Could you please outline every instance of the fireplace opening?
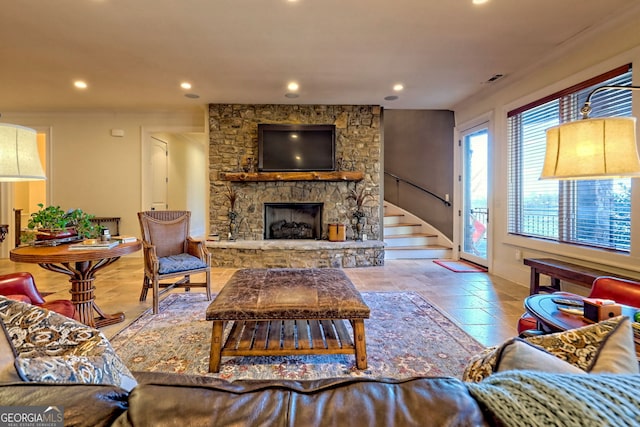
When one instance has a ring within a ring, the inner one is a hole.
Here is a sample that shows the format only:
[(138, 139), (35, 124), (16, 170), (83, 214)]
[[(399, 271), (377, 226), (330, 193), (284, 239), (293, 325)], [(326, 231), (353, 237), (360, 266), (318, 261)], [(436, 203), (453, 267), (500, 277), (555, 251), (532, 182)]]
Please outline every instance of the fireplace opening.
[(322, 211), (323, 203), (264, 203), (264, 209), (265, 225), (264, 236), (265, 240), (276, 239), (321, 239), (322, 233)]

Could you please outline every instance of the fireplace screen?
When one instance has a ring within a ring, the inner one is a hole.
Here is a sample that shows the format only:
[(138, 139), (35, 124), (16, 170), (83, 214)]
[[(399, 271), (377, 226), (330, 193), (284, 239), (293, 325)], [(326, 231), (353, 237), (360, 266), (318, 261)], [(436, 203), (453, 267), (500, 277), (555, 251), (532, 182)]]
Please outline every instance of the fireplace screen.
[(320, 239), (322, 235), (322, 203), (264, 203), (265, 227), (265, 240), (272, 239)]

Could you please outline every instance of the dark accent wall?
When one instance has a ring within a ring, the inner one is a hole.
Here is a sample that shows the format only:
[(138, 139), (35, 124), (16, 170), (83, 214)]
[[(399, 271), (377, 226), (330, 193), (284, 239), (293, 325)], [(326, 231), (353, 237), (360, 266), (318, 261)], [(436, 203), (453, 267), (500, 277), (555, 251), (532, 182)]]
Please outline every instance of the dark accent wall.
[[(454, 112), (446, 110), (396, 110), (384, 109), (384, 163), (385, 171), (403, 178), (444, 198), (447, 193), (453, 204), (454, 162)], [(384, 199), (420, 217), (438, 229), (449, 238), (453, 239), (453, 210), (451, 206), (447, 206), (441, 201), (405, 183), (398, 183), (385, 173), (384, 184)]]

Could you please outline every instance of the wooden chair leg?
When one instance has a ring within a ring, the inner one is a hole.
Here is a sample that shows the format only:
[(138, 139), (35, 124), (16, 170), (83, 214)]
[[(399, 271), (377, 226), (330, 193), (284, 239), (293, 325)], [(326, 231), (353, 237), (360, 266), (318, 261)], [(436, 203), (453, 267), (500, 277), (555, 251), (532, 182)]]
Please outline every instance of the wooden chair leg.
[(146, 299), (149, 287), (150, 287), (149, 282), (149, 278), (146, 276), (144, 276), (143, 281), (142, 288), (139, 300), (142, 301), (146, 301)]
[(207, 270), (206, 273), (206, 290), (207, 300), (210, 301), (212, 297), (211, 296), (210, 274), (210, 270)]
[(190, 283), (190, 275), (185, 275), (183, 284), (184, 282), (186, 285), (184, 288), (185, 292), (190, 292), (191, 289), (190, 286), (188, 286)]
[(157, 314), (159, 311), (159, 281), (156, 277), (153, 280), (153, 291), (152, 289), (153, 295), (153, 314)]

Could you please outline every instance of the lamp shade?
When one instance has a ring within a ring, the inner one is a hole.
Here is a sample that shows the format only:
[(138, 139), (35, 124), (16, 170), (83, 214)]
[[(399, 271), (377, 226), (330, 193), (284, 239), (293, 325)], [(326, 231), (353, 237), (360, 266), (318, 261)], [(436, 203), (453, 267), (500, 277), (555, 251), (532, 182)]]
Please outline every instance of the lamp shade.
[(16, 125), (0, 123), (0, 182), (43, 180), (46, 178), (39, 157), (36, 131), (32, 129)]
[(585, 119), (550, 128), (546, 132), (547, 137), (546, 154), (543, 168), (540, 179), (607, 179), (623, 177), (640, 177), (640, 160), (638, 154), (636, 139), (636, 119), (632, 117), (612, 117), (610, 118), (601, 118)]

